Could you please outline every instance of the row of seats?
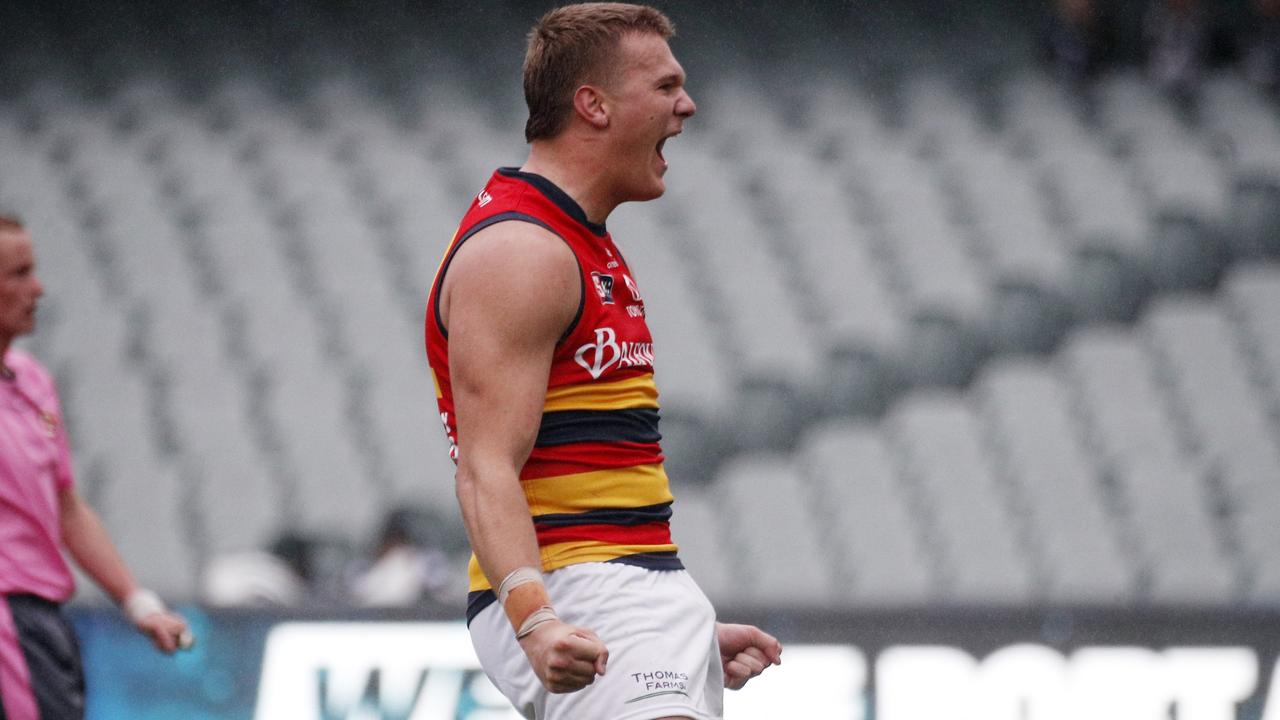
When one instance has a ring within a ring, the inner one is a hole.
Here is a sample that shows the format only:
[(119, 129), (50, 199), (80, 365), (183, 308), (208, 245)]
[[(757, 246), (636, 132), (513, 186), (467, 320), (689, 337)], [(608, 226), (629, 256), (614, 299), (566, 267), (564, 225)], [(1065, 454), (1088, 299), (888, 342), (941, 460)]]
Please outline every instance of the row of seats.
[[(991, 354), (1051, 351), (1070, 328), (1084, 322), (1132, 321), (1154, 293), (1212, 288), (1230, 261), (1274, 255), (1280, 191), (1280, 132), (1274, 109), (1233, 76), (1221, 76), (1208, 85), (1211, 96), (1235, 95), (1251, 121), (1230, 126), (1207, 112), (1203, 120), (1179, 118), (1170, 103), (1128, 75), (1103, 81), (1101, 118), (1088, 122), (1074, 98), (1039, 74), (1026, 73), (1009, 81), (994, 124), (953, 88), (928, 76), (907, 84), (903, 127), (886, 122), (875, 99), (849, 86), (817, 87), (813, 121), (797, 130), (788, 126), (750, 79), (729, 77), (704, 97), (702, 127), (696, 120), (675, 147), (666, 208), (637, 209), (666, 219), (684, 256), (684, 273), (667, 275), (702, 297), (703, 333), (692, 334), (693, 342), (719, 336), (737, 368), (729, 384), (741, 406), (726, 425), (741, 447), (784, 447), (810, 413), (777, 412), (763, 425), (751, 407), (779, 407), (779, 395), (819, 413), (878, 413), (903, 386), (964, 386)], [(704, 279), (711, 268), (752, 278), (750, 298)], [(1133, 119), (1150, 112), (1163, 132), (1137, 137)], [(761, 323), (785, 326), (777, 343), (755, 341)], [(632, 255), (650, 252), (639, 242)]]
[[(902, 479), (931, 530), (900, 545), (927, 557), (911, 587), (941, 596), (1026, 598), (1046, 593), (1108, 594), (1136, 572), (1101, 559), (1055, 573), (1076, 542), (1092, 543), (1088, 558), (1109, 557), (1103, 533), (1025, 539), (1010, 527), (975, 540), (963, 535), (968, 514), (995, 521), (1007, 502), (1028, 502), (1026, 529), (1052, 522), (1052, 501), (1033, 494), (1054, 474), (1032, 457), (974, 455), (974, 491), (949, 496), (950, 453), (973, 452), (973, 419), (953, 401), (981, 394), (1058, 398), (1064, 392), (1033, 378), (983, 384), (1002, 357), (1052, 352), (1082, 324), (1133, 320), (1157, 294), (1212, 288), (1229, 262), (1248, 263), (1275, 253), (1280, 134), (1273, 107), (1229, 75), (1206, 85), (1236, 116), (1184, 118), (1142, 84), (1122, 75), (1103, 82), (1096, 119), (1038, 73), (1005, 81), (992, 109), (928, 74), (907, 79), (899, 111), (850, 83), (813, 82), (808, 120), (794, 125), (751, 79), (728, 74), (702, 97), (700, 115), (671, 146), (667, 198), (622, 209), (610, 220), (651, 306), (670, 472), (680, 486), (713, 481), (716, 465), (738, 453), (790, 454), (832, 417), (886, 418)], [(79, 456), (105, 500), (156, 503), (156, 533), (178, 554), (160, 564), (173, 589), (189, 587), (182, 563), (263, 544), (283, 526), (364, 539), (383, 509), (405, 500), (451, 504), (450, 471), (420, 345), (426, 287), (463, 206), (493, 166), (518, 163), (524, 151), (500, 106), (442, 81), (426, 92), (449, 110), (400, 119), (341, 76), (315, 83), (299, 102), (282, 103), (257, 81), (234, 80), (193, 101), (162, 80), (137, 76), (107, 99), (89, 99), (57, 80), (40, 82), (0, 112), (0, 205), (23, 213), (33, 228), (51, 297), (35, 344), (63, 380)], [(1226, 325), (1147, 320), (1144, 329), (1162, 340), (1160, 362), (1192, 397), (1251, 397), (1245, 383), (1276, 357), (1264, 331), (1234, 315)], [(1271, 461), (1235, 438), (1260, 438), (1274, 422), (1260, 409), (1241, 435), (1191, 411), (1176, 415), (1213, 450), (1190, 478), (1210, 477), (1227, 501), (1248, 504)], [(1247, 338), (1259, 348), (1233, 360), (1227, 380), (1193, 379), (1203, 359), (1177, 338), (1210, 332)], [(1244, 509), (1235, 517), (1242, 588), (1266, 587), (1263, 529)], [(1121, 502), (1084, 482), (1062, 488), (1066, 500), (1083, 509)], [(1066, 444), (1053, 454), (1086, 466), (1091, 450)], [(1014, 433), (1020, 408), (983, 420)], [(154, 477), (161, 489), (140, 501), (139, 477)], [(1102, 510), (1078, 527), (1106, 526)], [(768, 492), (759, 473), (742, 486)], [(968, 575), (969, 554), (988, 564)]]
[[(1239, 267), (1217, 295), (1173, 295), (1156, 300), (1134, 328), (1101, 324), (1074, 331), (1059, 351), (1044, 359), (1006, 358), (987, 364), (969, 390), (928, 389), (909, 392), (878, 422), (838, 419), (810, 427), (794, 452), (741, 455), (722, 468), (710, 486), (683, 492), (673, 522), (689, 564), (713, 596), (767, 605), (790, 601), (868, 607), (908, 604), (1054, 604), (1183, 606), (1210, 603), (1274, 606), (1280, 599), (1274, 561), (1280, 542), (1274, 519), (1280, 503), (1280, 434), (1276, 425), (1280, 291), (1280, 265)], [(757, 565), (750, 577), (725, 571), (749, 562)]]

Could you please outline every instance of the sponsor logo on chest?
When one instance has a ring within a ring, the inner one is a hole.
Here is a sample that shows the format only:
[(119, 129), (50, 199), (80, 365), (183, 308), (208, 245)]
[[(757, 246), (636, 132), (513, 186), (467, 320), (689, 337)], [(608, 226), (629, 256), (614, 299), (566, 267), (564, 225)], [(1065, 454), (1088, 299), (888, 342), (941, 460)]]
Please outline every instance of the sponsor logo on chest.
[(611, 368), (652, 367), (654, 357), (652, 342), (617, 341), (617, 334), (613, 328), (604, 327), (595, 329), (595, 341), (584, 344), (576, 350), (575, 361), (589, 373), (593, 379), (598, 379)]

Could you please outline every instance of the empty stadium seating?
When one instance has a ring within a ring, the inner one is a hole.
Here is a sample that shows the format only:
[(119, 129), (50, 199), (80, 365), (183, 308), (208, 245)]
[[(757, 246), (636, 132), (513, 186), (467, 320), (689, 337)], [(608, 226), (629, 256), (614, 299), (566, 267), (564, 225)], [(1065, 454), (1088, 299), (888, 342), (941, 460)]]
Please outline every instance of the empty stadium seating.
[[(904, 70), (892, 89), (835, 73), (788, 79), (790, 95), (740, 67), (715, 67), (714, 80), (693, 85), (701, 111), (668, 147), (667, 198), (618, 210), (608, 221), (644, 294), (655, 339), (668, 466), (678, 499), (672, 526), (687, 563), (712, 597), (762, 606), (1280, 604), (1280, 265), (1280, 121), (1275, 104), (1228, 71), (1206, 81), (1197, 113), (1175, 107), (1133, 72), (1101, 79), (1089, 106), (1024, 59), (980, 94), (927, 62)], [(56, 64), (0, 99), (0, 208), (27, 219), (48, 290), (39, 333), (26, 341), (59, 376), (83, 485), (142, 578), (173, 596), (194, 596), (199, 572), (214, 556), (264, 546), (285, 528), (324, 534), (356, 546), (369, 540), (385, 510), (408, 501), (453, 508), (452, 472), (421, 344), (423, 304), (438, 261), (468, 200), (495, 167), (523, 160), (518, 102), (444, 72), (416, 81), (342, 65), (280, 77), (247, 59), (242, 71), (191, 85), (200, 61), (171, 57), (168, 76), (115, 61), (123, 74), (98, 87)]]

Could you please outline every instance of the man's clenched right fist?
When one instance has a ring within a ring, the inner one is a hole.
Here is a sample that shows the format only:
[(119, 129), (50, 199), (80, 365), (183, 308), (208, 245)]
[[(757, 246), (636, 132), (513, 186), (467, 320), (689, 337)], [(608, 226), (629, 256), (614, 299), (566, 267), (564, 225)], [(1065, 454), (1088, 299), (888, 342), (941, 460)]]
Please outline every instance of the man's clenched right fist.
[(519, 642), (540, 681), (551, 693), (566, 693), (578, 691), (594, 682), (596, 676), (605, 674), (608, 657), (608, 650), (594, 632), (587, 629), (574, 627), (557, 619), (543, 624)]

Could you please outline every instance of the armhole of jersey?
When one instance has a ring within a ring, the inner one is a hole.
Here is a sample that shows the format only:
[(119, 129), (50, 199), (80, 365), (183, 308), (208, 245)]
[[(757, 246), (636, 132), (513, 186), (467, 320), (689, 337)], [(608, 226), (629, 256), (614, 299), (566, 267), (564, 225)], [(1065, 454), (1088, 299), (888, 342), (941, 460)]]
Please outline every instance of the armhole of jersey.
[[(448, 332), (440, 312), (440, 305), (445, 276), (455, 255), (466, 240), (482, 230), (504, 221), (519, 221), (532, 223), (553, 233), (568, 245), (568, 241), (545, 222), (535, 217), (523, 213), (513, 212), (505, 212), (482, 220), (462, 234), (454, 244), (443, 263), (437, 281), (433, 311), (435, 319), (443, 337), (448, 340)], [(580, 262), (570, 246), (571, 251), (579, 270), (580, 297), (576, 314), (566, 330), (558, 340), (557, 345), (561, 344), (571, 336), (578, 326), (585, 308), (585, 281), (583, 277), (584, 272)]]

